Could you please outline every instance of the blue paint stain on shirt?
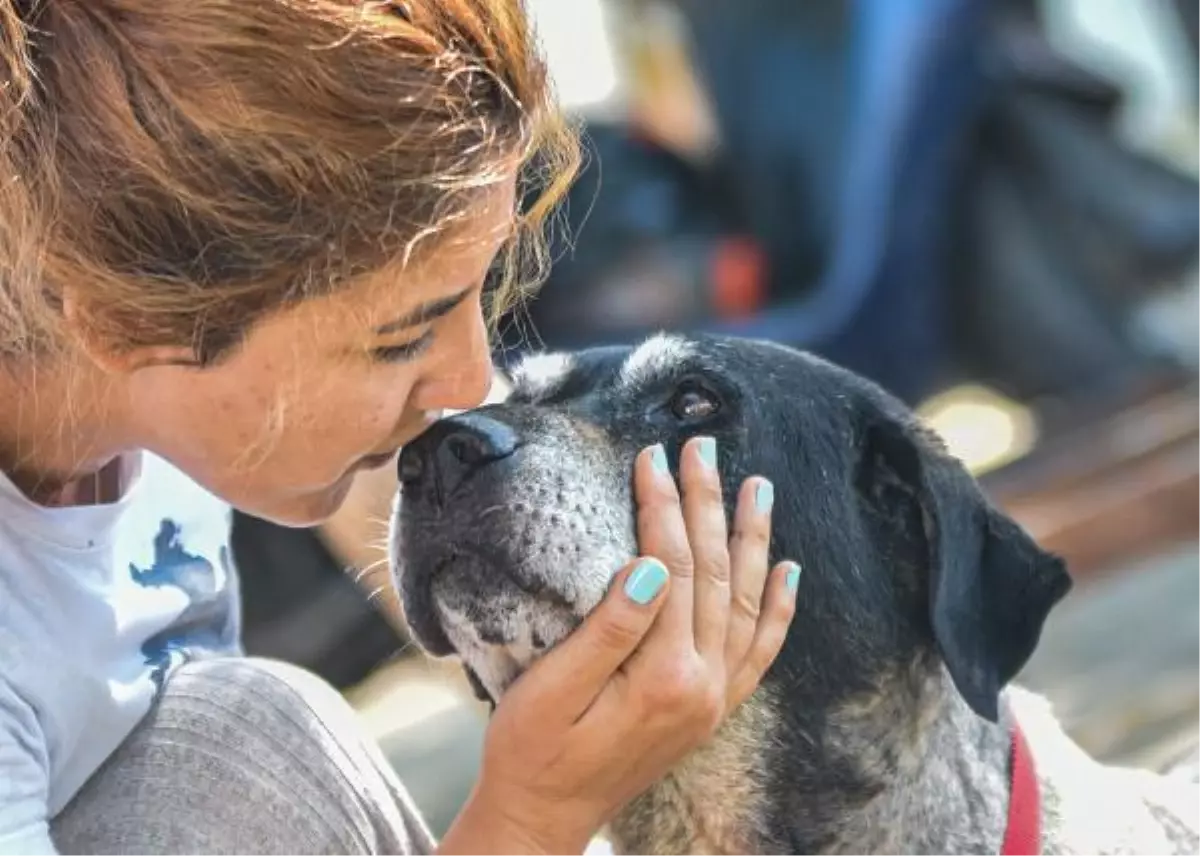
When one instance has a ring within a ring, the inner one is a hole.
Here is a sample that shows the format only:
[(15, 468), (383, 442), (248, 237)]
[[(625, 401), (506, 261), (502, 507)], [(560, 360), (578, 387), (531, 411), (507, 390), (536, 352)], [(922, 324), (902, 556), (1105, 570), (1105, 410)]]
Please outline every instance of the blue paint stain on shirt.
[[(211, 561), (206, 557), (189, 552), (183, 545), (181, 527), (170, 519), (164, 519), (154, 540), (154, 562), (149, 568), (142, 569), (131, 563), (130, 572), (134, 581), (145, 587), (173, 587), (182, 590), (189, 600), (188, 604), (171, 626), (149, 638), (141, 648), (146, 664), (152, 667), (151, 679), (159, 693), (168, 674), (173, 668), (186, 661), (197, 651), (214, 651), (236, 645), (236, 616), (232, 614), (229, 599)], [(232, 576), (227, 546), (222, 546), (217, 557), (227, 582)]]

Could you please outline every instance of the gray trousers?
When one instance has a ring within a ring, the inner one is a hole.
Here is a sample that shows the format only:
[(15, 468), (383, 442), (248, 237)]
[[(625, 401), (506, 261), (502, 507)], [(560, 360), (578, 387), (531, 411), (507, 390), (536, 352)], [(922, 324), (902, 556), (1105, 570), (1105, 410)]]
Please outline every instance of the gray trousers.
[(183, 853), (402, 854), (431, 852), (434, 844), (414, 805), (341, 694), (315, 676), (286, 664), (251, 658), (198, 661), (182, 666), (168, 681), (158, 704), (51, 824), (51, 835), (60, 852), (102, 854)]

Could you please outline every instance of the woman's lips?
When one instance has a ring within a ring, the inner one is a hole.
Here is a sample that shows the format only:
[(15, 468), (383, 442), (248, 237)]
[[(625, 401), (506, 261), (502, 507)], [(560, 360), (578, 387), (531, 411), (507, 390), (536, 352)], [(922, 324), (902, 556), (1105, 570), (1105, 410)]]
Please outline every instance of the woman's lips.
[(399, 452), (401, 447), (426, 430), (442, 415), (440, 411), (428, 411), (424, 413), (402, 432), (400, 441), (396, 448), (387, 452), (365, 456), (359, 459), (355, 469), (377, 469), (394, 461)]
[(378, 469), (390, 463), (398, 453), (398, 449), (391, 452), (368, 456), (361, 458), (358, 465), (357, 469)]

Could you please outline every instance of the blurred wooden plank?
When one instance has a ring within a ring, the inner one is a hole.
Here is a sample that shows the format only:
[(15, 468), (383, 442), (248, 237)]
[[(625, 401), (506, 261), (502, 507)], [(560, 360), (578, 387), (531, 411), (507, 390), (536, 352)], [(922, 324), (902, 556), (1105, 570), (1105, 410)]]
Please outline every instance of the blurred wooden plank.
[(1200, 407), (1194, 389), (1165, 394), (1090, 426), (1049, 440), (1020, 462), (981, 479), (984, 489), (1046, 548), (1065, 556), (1076, 579), (1087, 579), (1108, 568), (1119, 567), (1133, 559), (1200, 537)]
[(1015, 496), (1068, 487), (1157, 452), (1173, 443), (1195, 438), (1200, 420), (1197, 390), (1189, 386), (1159, 394), (1116, 411), (1095, 414), (1092, 418), (1081, 420), (1074, 429), (1049, 432), (1032, 453), (999, 470), (988, 474), (983, 480), (994, 493)]

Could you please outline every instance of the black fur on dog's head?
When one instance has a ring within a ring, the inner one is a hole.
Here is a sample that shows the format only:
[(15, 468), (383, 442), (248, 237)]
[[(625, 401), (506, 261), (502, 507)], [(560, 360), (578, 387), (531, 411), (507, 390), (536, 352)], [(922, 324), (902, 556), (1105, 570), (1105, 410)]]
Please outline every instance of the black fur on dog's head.
[(1000, 691), (1032, 654), (1047, 614), (1070, 587), (1062, 562), (1040, 550), (1016, 524), (988, 504), (975, 482), (903, 405), (861, 378), (806, 354), (764, 342), (708, 337), (659, 336), (636, 348), (610, 348), (532, 358), (514, 373), (514, 391), (506, 402), (444, 419), (403, 451), (400, 463), (402, 489), (393, 526), (392, 551), (407, 619), (418, 641), (433, 654), (458, 653), (481, 691), (494, 698), (548, 646), (563, 638), (602, 597), (613, 573), (636, 553), (631, 467), (638, 450), (662, 441), (674, 472), (682, 442), (699, 433), (715, 437), (728, 504), (746, 477), (760, 473), (776, 483), (771, 559), (796, 559), (803, 569), (796, 613), (784, 650), (764, 682), (763, 691), (780, 700), (776, 727), (808, 736), (810, 756), (783, 776), (839, 776), (821, 744), (833, 713), (888, 686), (889, 676), (946, 670), (968, 706), (986, 720), (997, 720)]

